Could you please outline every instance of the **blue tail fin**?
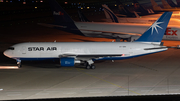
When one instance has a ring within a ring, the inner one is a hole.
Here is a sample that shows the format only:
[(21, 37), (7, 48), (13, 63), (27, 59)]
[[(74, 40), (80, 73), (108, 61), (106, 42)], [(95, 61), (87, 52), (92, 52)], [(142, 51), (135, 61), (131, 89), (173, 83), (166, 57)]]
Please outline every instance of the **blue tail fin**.
[(144, 33), (140, 38), (135, 41), (138, 42), (161, 42), (162, 39), (168, 24), (172, 14), (172, 12), (166, 12), (162, 14), (161, 17), (152, 24), (150, 28), (149, 26), (149, 29), (145, 32)]

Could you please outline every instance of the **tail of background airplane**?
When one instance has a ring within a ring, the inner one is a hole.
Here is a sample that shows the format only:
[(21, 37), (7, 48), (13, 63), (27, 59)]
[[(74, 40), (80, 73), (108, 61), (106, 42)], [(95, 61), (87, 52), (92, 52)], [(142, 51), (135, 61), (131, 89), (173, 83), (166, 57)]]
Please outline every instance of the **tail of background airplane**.
[(155, 12), (151, 9), (149, 9), (151, 13), (153, 13)]
[(163, 5), (164, 9), (172, 9), (172, 8), (165, 0), (161, 0)]
[(74, 23), (74, 21), (72, 19), (63, 9), (59, 4), (57, 4), (59, 3), (54, 0), (49, 0), (49, 2), (51, 9), (52, 10), (55, 21), (56, 24), (69, 23)]
[(151, 5), (152, 3), (153, 10), (158, 11), (162, 11), (162, 8), (159, 6), (158, 5), (154, 0), (151, 0)]
[(155, 12), (151, 9), (147, 9), (149, 14), (153, 14)]
[(121, 0), (116, 0), (116, 1), (118, 5), (119, 13), (127, 16), (128, 17), (134, 17), (135, 15), (131, 12), (124, 6), (123, 5), (120, 1)]
[(171, 0), (167, 0), (168, 4), (172, 7), (177, 7), (177, 5)]
[(85, 35), (81, 33), (81, 32), (76, 26), (73, 20), (63, 9), (58, 3), (58, 2), (55, 1), (57, 0), (49, 0), (49, 2), (51, 9), (52, 10), (55, 22), (54, 24), (56, 25), (52, 25), (52, 27), (62, 30), (69, 32), (72, 32), (81, 35)]
[(136, 42), (154, 42), (152, 43), (156, 42), (154, 43), (158, 42), (158, 44), (160, 44), (165, 32), (170, 19), (172, 14), (172, 12), (165, 12), (165, 14), (164, 12), (162, 16), (161, 14), (161, 17), (152, 24), (150, 28), (149, 26), (149, 29), (143, 34), (142, 35), (140, 38), (135, 41)]
[(81, 22), (90, 22), (80, 10), (78, 10), (78, 15)]
[(179, 6), (180, 8), (180, 0), (176, 0), (178, 8)]
[(113, 12), (114, 11), (111, 11), (107, 5), (103, 4), (102, 7), (103, 7), (106, 18), (106, 19), (111, 20), (113, 21), (111, 22), (119, 23), (118, 18)]
[(148, 14), (148, 11), (146, 9), (145, 10), (143, 6), (141, 6), (137, 0), (133, 0), (134, 6), (136, 12), (141, 12), (143, 14)]

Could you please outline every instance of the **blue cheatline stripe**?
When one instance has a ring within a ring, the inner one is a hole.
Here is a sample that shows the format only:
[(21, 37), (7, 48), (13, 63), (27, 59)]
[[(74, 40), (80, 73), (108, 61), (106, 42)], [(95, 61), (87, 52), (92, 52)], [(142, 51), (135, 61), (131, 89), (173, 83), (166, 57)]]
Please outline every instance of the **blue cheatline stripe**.
[[(166, 50), (161, 50), (163, 51), (158, 51), (156, 52), (143, 54), (131, 56), (125, 57), (106, 57), (99, 59), (92, 59), (93, 61), (100, 60), (119, 60), (132, 58), (146, 55), (160, 52), (164, 51)], [(18, 60), (17, 59), (25, 61), (32, 61), (30, 60), (34, 61), (45, 60), (58, 60), (61, 58), (55, 58), (57, 57), (51, 58), (25, 58), (17, 57), (12, 58), (14, 59)]]
[(109, 15), (114, 22), (119, 23), (118, 20), (118, 18), (109, 10), (103, 7), (104, 9)]

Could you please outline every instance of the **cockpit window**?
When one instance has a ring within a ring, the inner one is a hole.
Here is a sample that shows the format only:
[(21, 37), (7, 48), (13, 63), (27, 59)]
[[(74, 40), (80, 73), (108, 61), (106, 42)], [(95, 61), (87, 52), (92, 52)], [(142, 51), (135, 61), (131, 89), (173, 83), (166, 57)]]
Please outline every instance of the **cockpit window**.
[(14, 47), (10, 47), (7, 49), (14, 50)]

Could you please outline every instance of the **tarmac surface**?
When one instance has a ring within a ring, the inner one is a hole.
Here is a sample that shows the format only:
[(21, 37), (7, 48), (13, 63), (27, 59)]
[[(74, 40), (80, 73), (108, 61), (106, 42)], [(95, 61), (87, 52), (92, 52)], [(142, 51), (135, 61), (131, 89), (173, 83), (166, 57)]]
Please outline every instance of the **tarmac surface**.
[[(180, 50), (171, 48), (166, 51), (162, 52), (139, 57), (124, 60), (106, 61), (100, 61), (95, 63), (96, 69), (90, 69), (88, 70), (82, 67), (77, 66), (73, 67), (59, 67), (59, 63), (49, 62), (22, 62), (23, 67), (18, 69), (12, 68), (16, 66), (16, 61), (8, 58), (3, 55), (3, 51), (13, 44), (21, 42), (52, 42), (56, 40), (58, 42), (66, 42), (70, 41), (74, 42), (79, 41), (112, 41), (112, 39), (98, 38), (91, 38), (75, 35), (54, 29), (40, 26), (36, 25), (27, 25), (29, 26), (7, 27), (0, 31), (7, 34), (1, 35), (0, 52), (1, 52), (0, 57), (0, 76), (0, 100), (25, 99), (57, 98), (88, 97), (115, 96), (124, 96), (159, 95), (167, 95), (180, 94)], [(165, 46), (175, 46), (180, 44), (180, 41), (163, 41)], [(5, 68), (7, 67), (13, 67), (11, 68)]]

